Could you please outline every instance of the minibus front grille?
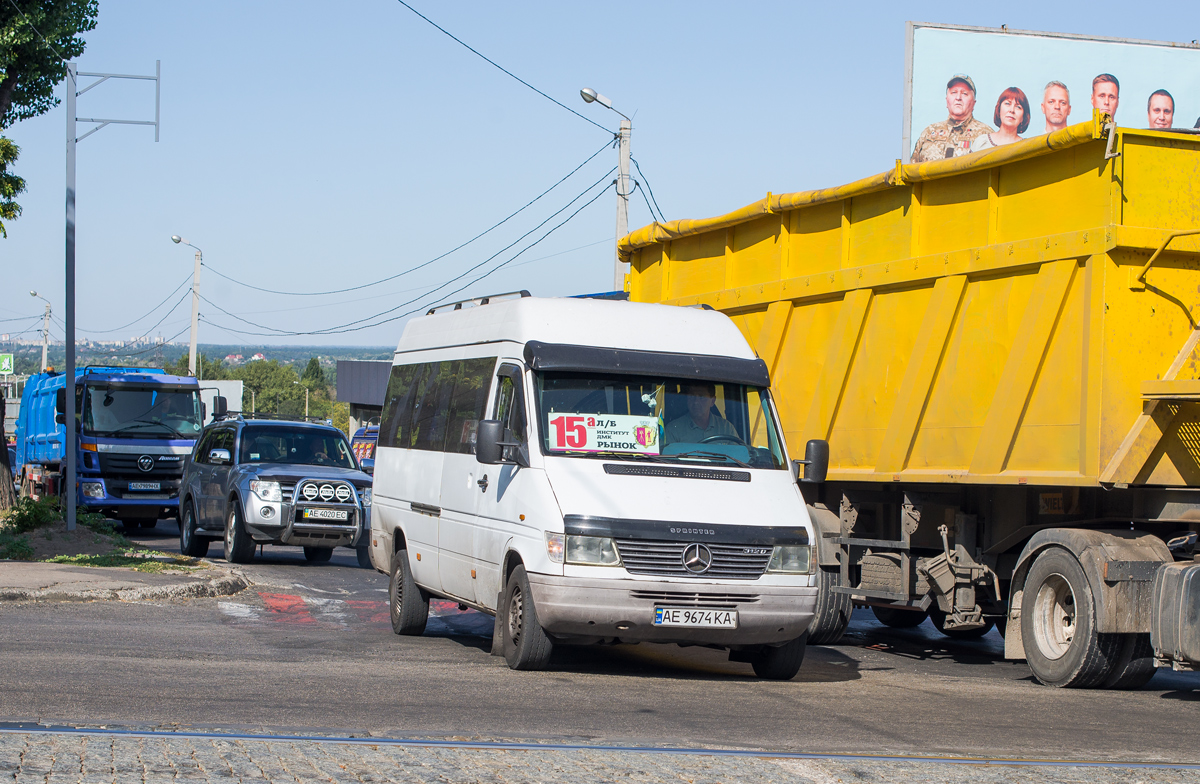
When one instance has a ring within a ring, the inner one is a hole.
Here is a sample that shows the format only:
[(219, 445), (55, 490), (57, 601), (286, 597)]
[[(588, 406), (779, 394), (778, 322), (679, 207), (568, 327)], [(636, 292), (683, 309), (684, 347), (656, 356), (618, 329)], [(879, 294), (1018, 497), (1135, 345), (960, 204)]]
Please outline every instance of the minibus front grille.
[(738, 604), (748, 604), (758, 602), (760, 597), (756, 594), (712, 593), (702, 593), (675, 591), (634, 590), (630, 592), (631, 598), (651, 601), (657, 603), (678, 606), (689, 606), (724, 609), (736, 609)]
[(771, 548), (726, 544), (704, 543), (712, 553), (712, 563), (709, 569), (701, 573), (695, 573), (684, 567), (683, 554), (689, 543), (683, 542), (630, 539), (616, 539), (617, 549), (627, 571), (632, 574), (708, 579), (758, 579), (765, 571), (771, 558)]
[(620, 475), (645, 476), (665, 478), (682, 478), (750, 482), (752, 477), (749, 471), (716, 470), (681, 466), (651, 465), (639, 464), (635, 465), (615, 464), (605, 463), (604, 470), (609, 475)]

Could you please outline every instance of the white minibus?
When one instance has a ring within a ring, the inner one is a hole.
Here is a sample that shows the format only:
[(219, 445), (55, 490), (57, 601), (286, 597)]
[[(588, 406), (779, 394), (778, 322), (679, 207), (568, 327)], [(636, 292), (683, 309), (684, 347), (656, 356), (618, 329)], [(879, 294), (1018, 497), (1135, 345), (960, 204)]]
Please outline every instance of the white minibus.
[(595, 299), (533, 298), (522, 292), (459, 303), (409, 321), (398, 344), (386, 395), (376, 454), (370, 554), (375, 568), (390, 575), (391, 620), (396, 634), (420, 635), (425, 629), (431, 596), (443, 598), (497, 616), (493, 648), (515, 669), (545, 669), (554, 646), (597, 643), (668, 643), (728, 649), (731, 660), (750, 662), (760, 678), (791, 679), (800, 667), (816, 597), (814, 530), (796, 481), (824, 479), (825, 442), (810, 442), (810, 460), (790, 462), (769, 388), (768, 370), (730, 319), (716, 311)]

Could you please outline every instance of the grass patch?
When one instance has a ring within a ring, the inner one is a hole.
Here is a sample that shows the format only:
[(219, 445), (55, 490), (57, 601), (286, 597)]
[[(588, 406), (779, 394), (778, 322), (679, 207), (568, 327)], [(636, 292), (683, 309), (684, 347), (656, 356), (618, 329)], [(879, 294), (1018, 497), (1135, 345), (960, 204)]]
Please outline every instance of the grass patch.
[(147, 550), (120, 551), (99, 555), (60, 555), (45, 560), (49, 563), (57, 563), (91, 567), (112, 568), (116, 567), (129, 568), (146, 573), (161, 573), (169, 571), (189, 572), (201, 566), (201, 561), (185, 556), (168, 554)]
[(34, 561), (34, 551), (25, 536), (8, 531), (0, 531), (0, 559), (24, 561)]

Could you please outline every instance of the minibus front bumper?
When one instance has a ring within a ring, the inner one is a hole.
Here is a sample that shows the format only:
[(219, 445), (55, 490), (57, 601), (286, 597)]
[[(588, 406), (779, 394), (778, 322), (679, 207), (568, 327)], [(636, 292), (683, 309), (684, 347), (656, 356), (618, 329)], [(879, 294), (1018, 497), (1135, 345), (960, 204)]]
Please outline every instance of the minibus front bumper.
[[(626, 642), (652, 642), (731, 646), (780, 644), (797, 638), (807, 629), (813, 617), (817, 594), (817, 587), (713, 584), (698, 584), (681, 581), (655, 581), (591, 579), (529, 573), (528, 577), (539, 623), (547, 633), (557, 638), (587, 642), (616, 639)], [(732, 610), (737, 612), (737, 629), (655, 625), (656, 607)]]

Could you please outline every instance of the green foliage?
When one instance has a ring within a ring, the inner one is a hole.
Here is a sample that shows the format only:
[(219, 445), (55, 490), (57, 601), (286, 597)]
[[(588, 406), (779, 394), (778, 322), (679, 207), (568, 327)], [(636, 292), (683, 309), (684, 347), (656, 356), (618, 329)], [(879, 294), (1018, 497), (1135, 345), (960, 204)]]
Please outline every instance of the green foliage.
[(71, 564), (82, 566), (111, 568), (116, 567), (131, 568), (140, 572), (159, 573), (170, 570), (188, 572), (201, 564), (198, 560), (184, 556), (160, 553), (155, 551), (139, 550), (131, 552), (118, 552), (102, 555), (60, 555), (45, 560), (51, 563)]
[[(230, 378), (229, 369), (219, 360), (209, 360), (205, 354), (201, 352), (198, 357), (199, 372), (198, 377), (204, 380), (222, 380)], [(174, 363), (167, 362), (164, 369), (170, 374), (180, 376), (189, 376), (189, 353), (185, 351)]]
[(34, 553), (25, 536), (6, 531), (0, 531), (0, 559), (24, 561), (33, 561)]
[(15, 505), (6, 512), (2, 518), (5, 528), (12, 532), (23, 533), (41, 528), (61, 519), (59, 501), (58, 497), (46, 497), (39, 500), (28, 498), (20, 498)]
[(7, 237), (5, 222), (14, 220), (21, 214), (22, 208), (15, 200), (18, 195), (25, 191), (26, 185), (24, 180), (10, 172), (9, 168), (16, 160), (19, 154), (19, 148), (9, 139), (0, 136), (0, 237)]
[(302, 382), (316, 386), (324, 386), (326, 382), (324, 373), (322, 369), (319, 360), (315, 357), (311, 357), (301, 376)]
[(0, 129), (6, 128), (18, 121), (38, 116), (57, 105), (60, 101), (54, 96), (55, 87), (67, 77), (66, 61), (77, 59), (84, 51), (86, 43), (78, 34), (95, 29), (98, 12), (98, 0), (9, 0), (0, 4)]

